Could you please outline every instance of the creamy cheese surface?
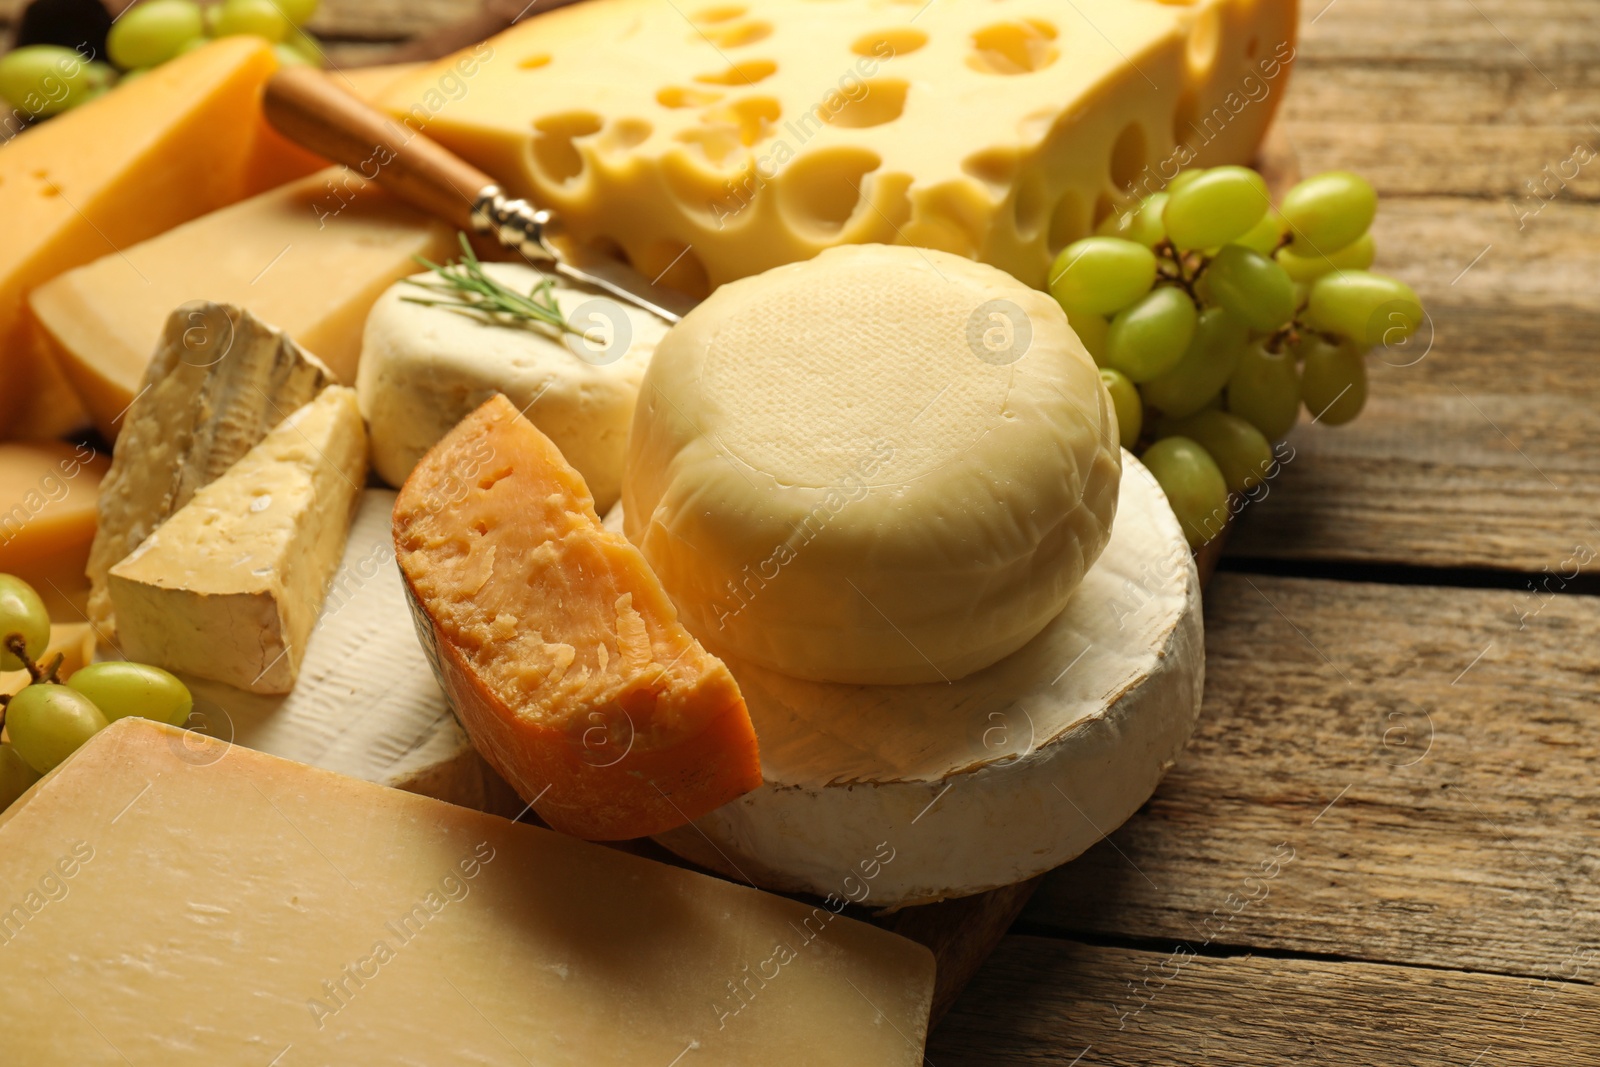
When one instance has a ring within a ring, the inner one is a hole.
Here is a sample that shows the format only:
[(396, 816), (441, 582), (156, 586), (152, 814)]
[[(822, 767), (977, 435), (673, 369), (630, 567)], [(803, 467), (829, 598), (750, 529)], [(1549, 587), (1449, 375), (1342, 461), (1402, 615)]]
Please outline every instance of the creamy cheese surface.
[(626, 530), (661, 578), (690, 630), (710, 648), (794, 677), (837, 682), (898, 683), (953, 680), (994, 662), (1024, 644), (1057, 614), (1107, 541), (1116, 503), (1120, 463), (1115, 420), (1094, 365), (1053, 300), (988, 266), (936, 251), (872, 245), (845, 247), (723, 287), (667, 334), (646, 375), (632, 430), (623, 493)]
[[(578, 335), (560, 338), (539, 327), (498, 322), (470, 312), (414, 303), (431, 295), (413, 285), (397, 282), (378, 300), (366, 322), (357, 387), (363, 414), (370, 422), (373, 467), (388, 484), (399, 488), (423, 455), (453, 427), (495, 393), (502, 393), (557, 445), (566, 459), (582, 474), (602, 513), (618, 499), (628, 430), (641, 379), (666, 325), (654, 316), (563, 280), (554, 289), (555, 299)], [(487, 263), (483, 268), (493, 279), (526, 294), (548, 276), (518, 263)]]

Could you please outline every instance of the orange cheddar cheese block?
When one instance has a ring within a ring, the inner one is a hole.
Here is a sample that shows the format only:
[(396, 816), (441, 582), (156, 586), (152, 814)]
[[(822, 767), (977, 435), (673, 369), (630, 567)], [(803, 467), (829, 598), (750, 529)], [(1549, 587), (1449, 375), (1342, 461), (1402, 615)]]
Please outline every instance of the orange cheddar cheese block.
[(30, 290), (67, 270), (120, 251), (189, 220), (325, 165), (272, 132), (261, 115), (261, 86), (278, 66), (270, 45), (252, 36), (224, 38), (165, 64), (99, 98), (27, 130), (0, 148), (0, 371), (0, 437), (23, 433), (48, 437), (83, 420), (82, 411), (31, 335), (24, 302)]
[(37, 589), (52, 617), (63, 621), (80, 619), (89, 592), (85, 568), (96, 528), (98, 489), (111, 461), (89, 445), (54, 442), (11, 442), (0, 444), (0, 572), (18, 576)]
[(543, 434), (503, 396), (496, 396), (462, 422), (421, 460), (397, 499), (394, 520), (396, 551), (422, 642), (464, 727), (484, 757), (553, 828), (593, 840), (627, 839), (685, 824), (761, 784), (757, 742), (741, 693), (731, 673), (683, 628), (659, 581), (631, 542), (603, 528), (584, 481)]

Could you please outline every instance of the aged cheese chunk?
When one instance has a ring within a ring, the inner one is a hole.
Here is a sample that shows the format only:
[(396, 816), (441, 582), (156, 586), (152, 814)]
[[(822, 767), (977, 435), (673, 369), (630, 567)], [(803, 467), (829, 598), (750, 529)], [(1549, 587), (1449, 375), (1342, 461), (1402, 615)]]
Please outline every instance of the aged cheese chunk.
[(366, 489), (317, 624), (308, 641), (298, 683), (288, 696), (256, 694), (194, 676), (184, 676), (196, 700), (190, 726), (220, 739), (371, 782), (406, 789), (457, 804), (515, 817), (525, 805), (484, 763), (453, 716), (417, 640), (394, 558), (392, 515), (396, 493)]
[(185, 1067), (256, 1067), (307, 1064), (666, 1067), (913, 1067), (921, 1064), (935, 967), (926, 948), (840, 914), (842, 896), (820, 905), (798, 902), (434, 800), (376, 786), (131, 718), (113, 723), (0, 817), (0, 948), (8, 984), (0, 1015), (8, 1063)]
[(935, 251), (875, 245), (845, 247), (723, 287), (663, 339), (646, 376), (631, 436), (624, 488), (626, 525), (692, 631), (708, 648), (801, 678), (878, 684), (953, 680), (990, 664), (1029, 641), (1059, 611), (1105, 543), (1116, 506), (1119, 455), (1114, 418), (1095, 366), (1054, 301), (994, 268)]
[(592, 839), (626, 839), (681, 825), (757, 786), (761, 778), (756, 739), (737, 686), (723, 663), (706, 653), (677, 621), (672, 604), (636, 549), (624, 538), (602, 528), (585, 485), (549, 440), (499, 395), (468, 417), (422, 460), (400, 494), (393, 525), (399, 565), (411, 593), (419, 634), (462, 723), (486, 759), (554, 828)]
[(384, 95), (388, 108), (564, 218), (581, 240), (615, 242), (643, 274), (695, 293), (841, 243), (904, 243), (937, 248), (996, 264), (1031, 285), (1043, 285), (1050, 257), (1130, 194), (1158, 190), (1182, 165), (1248, 161), (1278, 104), (1293, 56), (1297, 5), (1290, 0), (992, 0), (982, 3), (888, 3), (883, 0), (766, 0), (759, 4), (664, 4), (656, 0), (590, 0), (531, 18), (485, 43), (420, 71)]
[(200, 299), (237, 304), (284, 331), (326, 362), (342, 382), (354, 384), (364, 318), (378, 297), (392, 282), (416, 270), (415, 254), (441, 259), (455, 249), (452, 229), (403, 206), (347, 170), (334, 168), (211, 214), (65, 274), (34, 291), (29, 302), (71, 383), (83, 398), (103, 434), (115, 436), (118, 417), (131, 402), (170, 310), (188, 301)]
[(133, 245), (191, 219), (261, 191), (265, 181), (290, 179), (317, 169), (311, 156), (289, 147), (264, 123), (259, 106), (260, 88), (277, 66), (271, 47), (256, 38), (232, 36), (180, 57), (111, 93), (32, 128), (0, 147), (0, 218), (5, 220), (4, 240), (0, 240), (0, 379), (0, 436), (26, 432), (48, 437), (82, 420), (82, 412), (51, 363), (37, 363), (24, 312), (27, 291), (63, 272)]
[(222, 476), (197, 491), (191, 500), (109, 572), (109, 588), (117, 619), (121, 650), (128, 658), (190, 673), (260, 693), (286, 693), (294, 686), (309, 637), (341, 555), (365, 478), (367, 441), (353, 389), (334, 385), (284, 420)]
[(110, 461), (87, 444), (74, 445), (56, 442), (0, 444), (0, 572), (19, 576), (37, 589), (54, 619), (79, 618), (89, 596), (84, 570), (95, 533), (97, 495)]
[(99, 498), (99, 521), (87, 570), (92, 589), (88, 614), (108, 640), (116, 631), (105, 578), (112, 567), (128, 555), (199, 490), (226, 471), (290, 413), (308, 403), (333, 380), (327, 367), (279, 332), (248, 313), (232, 306), (195, 302), (169, 314), (161, 340), (144, 372), (140, 390), (118, 423), (123, 431)]
[(1131, 455), (1123, 455), (1121, 502), (1109, 544), (1066, 607), (1034, 640), (998, 664), (949, 685), (849, 686), (808, 683), (731, 660), (761, 740), (764, 783), (760, 789), (659, 840), (694, 862), (775, 890), (829, 892), (882, 840), (892, 842), (896, 856), (860, 892), (864, 903), (893, 906), (967, 895), (1035, 876), (1075, 857), (1130, 817), (1149, 796), (1186, 743), (1200, 708), (1204, 661), (1199, 583), (1186, 541), (1156, 482)]
[[(654, 316), (562, 281), (553, 293), (574, 329), (594, 332), (586, 340), (569, 335), (570, 343), (532, 326), (500, 323), (449, 308), (421, 305), (405, 300), (429, 295), (400, 282), (381, 297), (367, 319), (357, 386), (364, 415), (370, 422), (375, 470), (390, 485), (401, 486), (423, 454), (459, 422), (494, 394), (502, 393), (557, 445), (565, 459), (582, 475), (601, 513), (610, 508), (619, 497), (626, 442), (640, 381), (666, 324)], [(522, 265), (490, 263), (484, 268), (493, 278), (525, 293), (548, 276)]]

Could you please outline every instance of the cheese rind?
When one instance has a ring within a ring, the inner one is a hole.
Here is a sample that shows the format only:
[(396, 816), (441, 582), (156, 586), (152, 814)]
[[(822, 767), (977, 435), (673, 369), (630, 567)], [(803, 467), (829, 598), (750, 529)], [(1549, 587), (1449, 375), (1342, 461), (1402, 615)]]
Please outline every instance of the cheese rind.
[(184, 676), (196, 702), (189, 726), (226, 741), (349, 776), (514, 818), (525, 805), (485, 764), (455, 718), (432, 673), (412, 625), (394, 555), (391, 520), (396, 494), (390, 490), (365, 490), (317, 624), (308, 641), (297, 684), (289, 695), (256, 694), (198, 677)]
[(342, 383), (354, 384), (365, 316), (385, 288), (416, 270), (415, 254), (442, 260), (455, 250), (452, 228), (397, 202), (349, 171), (333, 168), (205, 216), (59, 276), (31, 293), (29, 304), (67, 376), (109, 439), (120, 431), (119, 416), (132, 401), (171, 309), (196, 299), (235, 304), (284, 332), (324, 361)]
[(14, 574), (36, 588), (53, 618), (78, 618), (89, 596), (84, 571), (96, 529), (97, 497), (110, 461), (87, 444), (39, 443), (0, 443), (0, 573)]
[(1054, 300), (989, 266), (931, 250), (871, 245), (844, 247), (725, 286), (685, 317), (660, 343), (645, 380), (630, 440), (624, 490), (626, 529), (672, 597), (691, 632), (714, 651), (803, 679), (869, 684), (951, 681), (983, 668), (1020, 647), (1056, 616), (1106, 542), (1116, 506), (1119, 455), (1114, 418), (1095, 366)]
[(386, 789), (131, 718), (105, 729), (0, 817), (0, 937), (10, 988), (0, 1007), (9, 1059), (30, 1064), (256, 1067), (272, 1062), (527, 1067), (527, 1063), (616, 1067), (697, 1063), (705, 1067), (913, 1067), (921, 1063), (932, 989), (933, 959), (920, 945), (841, 915), (842, 902), (813, 906), (407, 793)]
[[(601, 513), (610, 508), (619, 497), (627, 437), (642, 376), (667, 325), (655, 317), (563, 280), (553, 290), (557, 303), (576, 329), (599, 329), (592, 340), (567, 342), (535, 326), (502, 323), (456, 309), (413, 303), (430, 295), (410, 284), (397, 283), (378, 300), (366, 322), (357, 388), (372, 437), (374, 469), (389, 485), (401, 486), (423, 455), (460, 421), (496, 393), (503, 394), (558, 446), (566, 460), (581, 473)], [(486, 263), (487, 275), (525, 294), (549, 276), (519, 264)]]
[(29, 338), (24, 303), (29, 290), (70, 269), (127, 248), (196, 217), (259, 192), (264, 175), (287, 181), (317, 168), (308, 155), (286, 145), (266, 125), (260, 109), (260, 88), (278, 66), (269, 45), (253, 37), (230, 37), (183, 55), (110, 93), (27, 130), (0, 148), (0, 219), (5, 219), (5, 239), (0, 242), (0, 374), (7, 386), (0, 394), (0, 437), (23, 431), (44, 438), (81, 424), (84, 414), (50, 362), (42, 363)]
[(475, 48), (426, 68), (385, 93), (385, 105), (533, 201), (557, 211), (578, 239), (618, 245), (641, 273), (695, 294), (839, 244), (881, 242), (936, 248), (993, 263), (1031, 285), (1042, 286), (1051, 257), (1130, 196), (1154, 192), (1182, 166), (1248, 162), (1279, 103), (1294, 50), (1297, 5), (1290, 0), (1074, 0), (1026, 0), (902, 5), (874, 0), (781, 0), (690, 8), (648, 0), (589, 0), (533, 17)]
[(194, 493), (224, 473), (286, 416), (306, 404), (332, 382), (332, 373), (322, 362), (248, 312), (228, 305), (194, 302), (169, 314), (160, 343), (143, 374), (140, 390), (122, 418), (122, 435), (98, 500), (99, 519), (88, 564), (90, 586), (89, 617), (109, 640), (116, 631), (107, 583), (107, 573), (193, 497)]
[(341, 554), (366, 474), (367, 439), (353, 390), (334, 385), (287, 418), (219, 478), (197, 491), (191, 500), (110, 571), (108, 585), (117, 618), (121, 649), (128, 658), (206, 677), (259, 693), (287, 693), (294, 686), (310, 635)]
[(1159, 486), (1138, 461), (1124, 454), (1121, 501), (1110, 542), (1066, 607), (1033, 641), (999, 663), (950, 685), (848, 686), (803, 682), (731, 660), (762, 742), (763, 787), (658, 840), (692, 862), (775, 890), (820, 893), (837, 884), (874, 842), (892, 841), (896, 857), (865, 889), (865, 904), (893, 907), (967, 895), (1026, 880), (1074, 858), (1135, 813), (1182, 751), (1200, 710), (1204, 671), (1203, 628), (1198, 577), (1183, 534)]

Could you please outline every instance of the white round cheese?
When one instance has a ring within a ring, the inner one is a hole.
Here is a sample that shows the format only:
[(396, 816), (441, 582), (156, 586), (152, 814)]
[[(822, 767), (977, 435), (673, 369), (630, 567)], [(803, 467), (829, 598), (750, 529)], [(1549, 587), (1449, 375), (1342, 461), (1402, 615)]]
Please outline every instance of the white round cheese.
[[(377, 302), (367, 318), (357, 384), (360, 407), (370, 426), (373, 466), (386, 483), (399, 488), (421, 457), (464, 417), (496, 393), (503, 393), (547, 435), (583, 476), (602, 513), (618, 499), (629, 428), (642, 376), (667, 325), (654, 316), (562, 279), (553, 290), (559, 307), (582, 336), (558, 337), (541, 327), (494, 321), (477, 313), (415, 303), (416, 299), (450, 299), (402, 282), (391, 287)], [(488, 276), (524, 294), (549, 276), (520, 264), (486, 263)], [(427, 282), (436, 276), (424, 273), (413, 280)]]
[(829, 895), (886, 908), (962, 896), (1029, 879), (1075, 857), (1134, 814), (1186, 744), (1200, 707), (1203, 678), (1203, 633), (1198, 577), (1182, 533), (1154, 478), (1131, 456), (1124, 454), (1120, 508), (1108, 546), (1062, 612), (1027, 645), (995, 665), (949, 685), (853, 686), (803, 682), (745, 663), (730, 660), (760, 739), (764, 783), (759, 789), (657, 840), (686, 859), (767, 889)]
[(986, 265), (936, 251), (868, 244), (844, 247), (722, 287), (669, 332), (657, 348), (635, 414), (623, 491), (628, 535), (642, 550), (694, 635), (715, 652), (803, 679), (874, 684), (954, 681), (1017, 650), (1055, 617), (1105, 544), (1116, 505), (1119, 465), (1115, 418), (1094, 364), (1053, 299)]

